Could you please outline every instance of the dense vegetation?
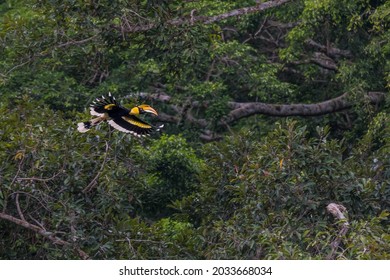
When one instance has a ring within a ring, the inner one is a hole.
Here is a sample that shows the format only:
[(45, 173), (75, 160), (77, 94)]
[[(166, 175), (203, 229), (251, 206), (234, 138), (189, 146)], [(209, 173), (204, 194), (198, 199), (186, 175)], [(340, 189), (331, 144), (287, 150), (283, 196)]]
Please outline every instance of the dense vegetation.
[[(0, 6), (0, 259), (377, 259), (390, 259), (390, 111), (388, 93), (390, 82), (390, 2), (385, 0), (320, 0), (222, 1), (202, 0), (176, 1), (154, 0), (137, 1), (127, 0), (6, 0)], [(160, 116), (148, 120), (166, 124), (162, 132), (140, 139), (113, 130), (105, 123), (83, 135), (76, 130), (77, 122), (90, 118), (88, 107), (93, 98), (112, 92), (126, 107), (146, 102), (158, 110)], [(335, 212), (326, 206), (335, 202)]]

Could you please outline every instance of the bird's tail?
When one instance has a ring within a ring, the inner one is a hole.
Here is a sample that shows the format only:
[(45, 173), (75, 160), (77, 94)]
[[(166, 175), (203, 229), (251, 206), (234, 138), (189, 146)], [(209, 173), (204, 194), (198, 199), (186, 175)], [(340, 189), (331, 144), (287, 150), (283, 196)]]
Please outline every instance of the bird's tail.
[(78, 123), (78, 127), (77, 128), (79, 132), (84, 133), (91, 129), (91, 128), (96, 126), (106, 119), (105, 117), (98, 117), (85, 122), (82, 122)]

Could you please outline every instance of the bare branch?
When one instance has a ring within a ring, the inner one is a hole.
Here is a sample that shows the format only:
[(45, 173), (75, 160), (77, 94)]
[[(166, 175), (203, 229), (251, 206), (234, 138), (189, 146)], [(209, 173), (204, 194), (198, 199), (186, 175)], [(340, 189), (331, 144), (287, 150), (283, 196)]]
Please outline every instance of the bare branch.
[[(25, 220), (19, 219), (7, 214), (3, 213), (0, 212), (0, 219), (7, 220), (21, 226), (34, 232), (46, 238), (52, 242), (54, 244), (64, 246), (71, 246), (72, 244), (59, 238), (52, 233), (44, 229), (30, 223)], [(87, 253), (78, 248), (76, 248), (76, 250), (83, 259), (88, 259), (89, 257)]]
[(314, 54), (313, 52), (313, 57), (309, 60), (315, 64), (319, 65), (319, 66), (330, 70), (337, 71), (338, 69), (338, 67), (334, 60), (329, 57), (323, 53), (319, 52), (315, 52)]
[(340, 244), (343, 237), (344, 236), (345, 236), (348, 231), (349, 227), (349, 223), (344, 213), (346, 213), (346, 208), (342, 205), (334, 203), (330, 203), (326, 208), (328, 212), (332, 214), (336, 219), (342, 222), (341, 226), (340, 231), (335, 239), (331, 244), (331, 251), (327, 257), (327, 259), (333, 259), (336, 252)]
[[(219, 120), (218, 125), (225, 128), (231, 123), (243, 118), (258, 114), (283, 117), (290, 116), (318, 116), (342, 111), (351, 108), (353, 104), (349, 99), (349, 94), (345, 93), (341, 96), (318, 103), (310, 104), (273, 104), (258, 102), (229, 102), (228, 105), (232, 110)], [(204, 129), (208, 128), (208, 123), (207, 119), (198, 119), (191, 114), (191, 108), (207, 108), (207, 102), (192, 101), (181, 107), (170, 103), (169, 107), (173, 110), (174, 114), (160, 113), (158, 119), (163, 122), (179, 124), (182, 121), (195, 125), (199, 128)], [(385, 92), (368, 92), (365, 97), (367, 102), (374, 104), (379, 104), (385, 100)], [(165, 93), (153, 94), (143, 93), (143, 97), (156, 101), (165, 103), (171, 100), (171, 97)], [(206, 141), (212, 141), (220, 139), (220, 136), (212, 134), (209, 130), (204, 130), (201, 134), (201, 138)]]
[(59, 44), (60, 45), (54, 46), (57, 48), (62, 48), (73, 45), (81, 45), (86, 43), (96, 38), (98, 36), (97, 34), (90, 37), (80, 40), (77, 41), (73, 40)]
[[(249, 102), (243, 103), (231, 102), (229, 105), (234, 109), (222, 120), (228, 123), (247, 117), (258, 114), (286, 117), (287, 116), (318, 116), (338, 112), (349, 108), (353, 105), (349, 100), (349, 93), (344, 93), (343, 95), (323, 102), (312, 104), (292, 104), (288, 105), (284, 104), (270, 104), (258, 102)], [(384, 100), (385, 96), (384, 92), (369, 92), (366, 97), (370, 103), (378, 104)]]
[(279, 6), (285, 3), (290, 2), (290, 0), (277, 0), (273, 1), (270, 1), (262, 3), (259, 4), (255, 6), (237, 9), (229, 12), (211, 17), (203, 21), (205, 24), (209, 24), (218, 21), (231, 17), (233, 17), (250, 14), (262, 11)]
[[(44, 202), (43, 202), (38, 198), (30, 193), (22, 191), (17, 191), (15, 192), (14, 192), (8, 195), (8, 197), (9, 197), (15, 194), (16, 195), (22, 194), (32, 198), (36, 200), (41, 206), (43, 208), (48, 211), (49, 211), (49, 210), (45, 204)], [(6, 210), (2, 211), (5, 212), (5, 211)]]
[(325, 54), (321, 52), (314, 52), (311, 57), (304, 59), (291, 62), (290, 63), (290, 64), (295, 65), (308, 64), (312, 63), (317, 65), (323, 68), (328, 70), (337, 71), (338, 67), (336, 63), (333, 59), (329, 57)]
[[(258, 4), (254, 6), (236, 9), (225, 13), (209, 17), (205, 16), (194, 16), (194, 11), (191, 11), (190, 17), (186, 18), (180, 18), (169, 20), (165, 24), (172, 26), (178, 26), (186, 24), (193, 24), (197, 23), (210, 24), (219, 21), (234, 17), (251, 14), (262, 11), (279, 6), (291, 1), (292, 0), (274, 0)], [(114, 25), (113, 28), (119, 29), (121, 32), (126, 33), (144, 32), (155, 28), (158, 26), (157, 23), (148, 23), (144, 25), (132, 25), (126, 20), (126, 24), (122, 24), (121, 26)]]
[(29, 218), (32, 220), (40, 227), (44, 230), (46, 230), (43, 224), (37, 220), (31, 215), (29, 215)]
[(61, 171), (48, 178), (28, 177), (30, 178), (18, 178), (15, 180), (20, 181), (37, 181), (46, 182), (50, 181), (54, 179), (58, 176), (63, 173), (63, 170), (61, 170)]
[(28, 64), (34, 60), (35, 58), (36, 57), (31, 57), (29, 58), (25, 61), (24, 61), (19, 64), (14, 66), (6, 72), (4, 73), (0, 73), (0, 76), (5, 77), (6, 77), (12, 72), (18, 68), (22, 67), (27, 64)]
[(311, 39), (310, 39), (305, 42), (311, 47), (313, 47), (323, 52), (332, 57), (342, 57), (351, 58), (352, 56), (351, 52), (349, 50), (345, 50), (339, 49), (335, 47), (330, 46), (330, 47), (325, 46), (318, 43)]
[(19, 202), (19, 193), (17, 193), (15, 197), (15, 202), (17, 209), (18, 213), (20, 217), (23, 221), (26, 221), (22, 211), (21, 210)]

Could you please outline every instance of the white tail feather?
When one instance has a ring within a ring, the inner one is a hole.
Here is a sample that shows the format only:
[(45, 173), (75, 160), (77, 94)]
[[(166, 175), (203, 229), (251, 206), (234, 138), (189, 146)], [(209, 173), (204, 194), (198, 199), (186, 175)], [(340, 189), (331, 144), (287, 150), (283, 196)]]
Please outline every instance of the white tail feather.
[(82, 133), (84, 133), (88, 131), (89, 129), (84, 126), (86, 125), (82, 122), (78, 123), (78, 125), (77, 130)]

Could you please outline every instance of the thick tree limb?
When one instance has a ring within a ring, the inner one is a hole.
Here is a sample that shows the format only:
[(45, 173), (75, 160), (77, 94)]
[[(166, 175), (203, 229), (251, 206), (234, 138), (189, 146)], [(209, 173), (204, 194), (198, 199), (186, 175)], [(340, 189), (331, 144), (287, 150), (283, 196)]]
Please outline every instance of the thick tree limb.
[[(224, 127), (240, 119), (259, 114), (265, 115), (282, 117), (293, 116), (317, 116), (339, 112), (351, 108), (353, 104), (349, 99), (349, 93), (344, 93), (343, 95), (323, 102), (311, 104), (273, 104), (257, 102), (229, 102), (228, 105), (232, 110), (218, 122), (219, 126)], [(186, 109), (173, 104), (169, 105), (174, 113), (170, 114), (161, 112), (158, 117), (159, 121), (178, 124), (184, 122), (195, 126), (202, 129), (200, 138), (205, 141), (213, 141), (221, 139), (221, 136), (216, 134), (210, 130), (209, 123), (206, 119), (197, 118), (190, 112), (194, 108), (205, 108), (208, 106), (207, 102), (193, 101), (185, 106), (190, 107)], [(158, 94), (152, 94), (142, 93), (143, 98), (167, 104), (170, 103), (171, 97), (160, 90)], [(385, 100), (385, 92), (368, 92), (366, 96), (367, 101), (373, 104), (379, 104)]]
[[(349, 100), (349, 93), (344, 93), (343, 95), (323, 102), (312, 104), (270, 104), (258, 102), (251, 102), (243, 103), (231, 102), (230, 106), (234, 108), (224, 119), (223, 122), (228, 123), (247, 117), (258, 114), (283, 117), (292, 116), (318, 116), (338, 112), (352, 107), (352, 104)], [(384, 92), (370, 92), (366, 95), (369, 102), (374, 104), (378, 104), (384, 100), (385, 96)]]
[[(0, 219), (6, 220), (14, 223), (32, 231), (50, 240), (53, 244), (65, 246), (71, 246), (72, 244), (57, 237), (51, 232), (48, 231), (33, 224), (32, 224), (25, 220), (16, 218), (15, 217), (2, 212), (0, 212)], [(76, 248), (77, 251), (81, 258), (85, 259), (89, 258), (88, 254), (78, 248)]]
[[(195, 16), (191, 12), (191, 17), (185, 18), (181, 18), (169, 20), (166, 23), (166, 25), (175, 26), (180, 26), (186, 24), (193, 24), (198, 23), (209, 24), (229, 18), (234, 17), (251, 14), (262, 11), (279, 6), (280, 6), (292, 0), (274, 0), (258, 4), (254, 6), (236, 9), (225, 13), (209, 17), (205, 16)], [(129, 33), (144, 32), (155, 28), (159, 25), (156, 23), (149, 23), (142, 25), (133, 25), (124, 19), (121, 20), (126, 22), (123, 22), (121, 26), (112, 26), (115, 28), (121, 30), (122, 33)]]
[(237, 9), (226, 13), (210, 17), (205, 19), (201, 17), (199, 17), (198, 21), (202, 21), (205, 24), (209, 24), (226, 19), (226, 18), (240, 16), (262, 11), (279, 6), (285, 3), (290, 2), (290, 0), (273, 0), (275, 1), (270, 1), (262, 3), (259, 4), (255, 6)]

